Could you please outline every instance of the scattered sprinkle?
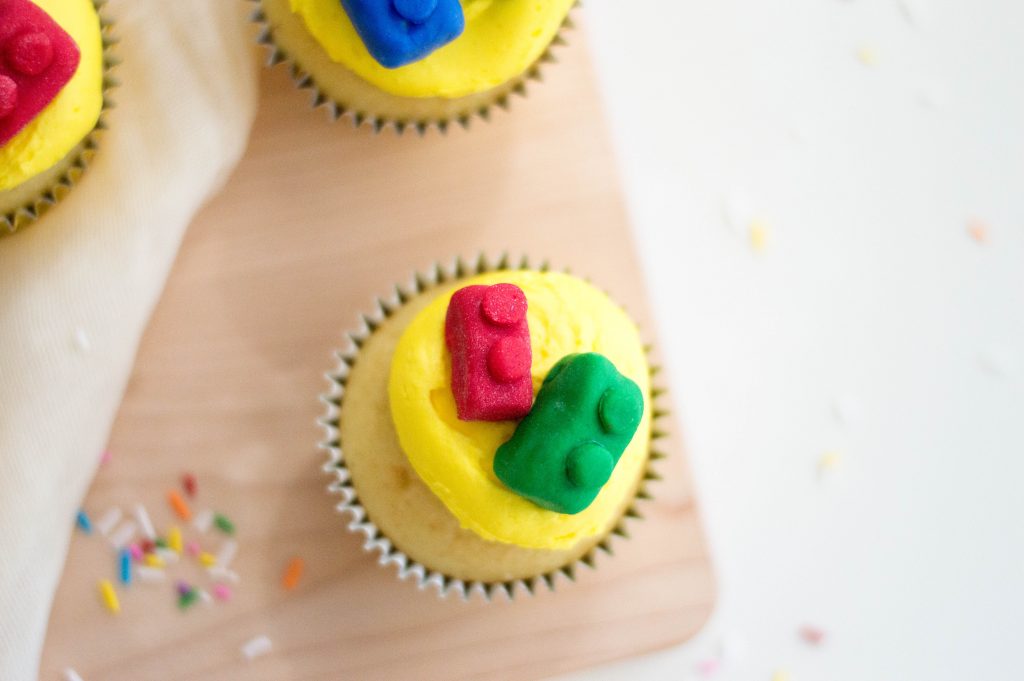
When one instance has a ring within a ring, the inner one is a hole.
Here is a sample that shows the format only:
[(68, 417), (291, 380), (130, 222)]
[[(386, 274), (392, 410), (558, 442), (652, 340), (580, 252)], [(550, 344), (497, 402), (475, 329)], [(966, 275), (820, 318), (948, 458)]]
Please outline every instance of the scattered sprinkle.
[(851, 425), (860, 420), (863, 412), (862, 404), (859, 399), (851, 395), (839, 395), (834, 398), (832, 405), (832, 412), (837, 421), (844, 425)]
[(218, 563), (216, 557), (208, 552), (201, 552), (198, 556), (198, 560), (203, 567), (209, 568), (214, 566)]
[(136, 574), (142, 582), (149, 583), (159, 583), (166, 580), (166, 573), (162, 570), (155, 567), (140, 566), (136, 568)]
[(128, 546), (128, 550), (132, 559), (133, 559), (137, 562), (141, 562), (143, 559), (145, 554), (141, 547), (138, 543), (133, 543)]
[(298, 557), (293, 557), (289, 562), (282, 576), (281, 582), (282, 586), (285, 590), (294, 590), (297, 586), (302, 576), (304, 569), (304, 562), (302, 558)]
[(812, 626), (804, 626), (799, 631), (800, 637), (808, 644), (814, 646), (820, 645), (823, 641), (826, 633), (820, 628)]
[(176, 583), (176, 589), (179, 596), (185, 595), (192, 590), (192, 587), (186, 582), (182, 580), (178, 580)]
[(696, 666), (697, 670), (702, 676), (707, 677), (715, 675), (718, 671), (721, 664), (719, 658), (710, 658), (699, 661)]
[(213, 512), (207, 509), (203, 509), (197, 513), (193, 522), (193, 526), (200, 532), (204, 534), (209, 531), (212, 525), (214, 516)]
[(170, 549), (179, 554), (183, 551), (183, 540), (181, 530), (176, 526), (172, 526), (168, 532), (167, 544)]
[(870, 47), (864, 46), (858, 49), (855, 54), (857, 59), (863, 65), (867, 67), (874, 67), (878, 65), (878, 56), (874, 49)]
[(112, 452), (108, 449), (101, 452), (100, 463), (103, 465), (109, 464), (112, 459)]
[(188, 555), (195, 557), (201, 556), (202, 550), (200, 544), (196, 541), (190, 541), (185, 544), (185, 550)]
[(180, 519), (187, 522), (191, 519), (192, 515), (191, 511), (186, 503), (179, 493), (175, 490), (171, 490), (168, 494), (167, 497), (169, 504)]
[(150, 553), (144, 558), (145, 565), (151, 568), (163, 568), (166, 564), (162, 558), (154, 553)]
[(197, 485), (195, 477), (190, 473), (185, 473), (182, 478), (182, 486), (187, 495), (191, 498), (195, 497), (197, 490)]
[(132, 558), (131, 553), (127, 548), (121, 550), (119, 556), (119, 577), (122, 584), (126, 585), (130, 585), (132, 580), (132, 566), (131, 562)]
[(209, 593), (203, 589), (197, 588), (196, 593), (199, 599), (205, 606), (209, 606), (213, 604), (213, 599)]
[(241, 652), (243, 656), (247, 661), (251, 661), (256, 658), (266, 654), (270, 652), (272, 648), (272, 642), (266, 635), (260, 635), (246, 642), (241, 648)]
[(214, 523), (216, 527), (229, 536), (235, 534), (235, 526), (232, 521), (222, 514), (218, 513), (214, 515)]
[(178, 605), (181, 610), (186, 610), (194, 604), (199, 597), (197, 591), (194, 589), (189, 589), (188, 591), (179, 595)]
[(104, 604), (109, 611), (115, 614), (120, 612), (120, 604), (115, 590), (112, 584), (109, 580), (105, 579), (99, 582), (99, 589)]
[(116, 524), (120, 521), (123, 515), (121, 509), (117, 507), (113, 507), (104, 513), (95, 524), (99, 533), (105, 536), (111, 532)]
[(1011, 373), (1016, 369), (1016, 361), (1009, 351), (1002, 347), (992, 346), (983, 348), (979, 353), (978, 360), (981, 368), (993, 376), (1001, 377)]
[(213, 588), (213, 596), (219, 600), (226, 602), (231, 600), (232, 596), (232, 590), (227, 584), (216, 584)]
[(227, 569), (233, 560), (237, 552), (237, 544), (234, 540), (226, 540), (216, 555), (216, 566)]
[(156, 534), (148, 513), (145, 507), (141, 504), (137, 504), (134, 508), (134, 514), (143, 534), (147, 539), (152, 540), (156, 539)]
[(237, 585), (240, 581), (239, 575), (233, 571), (224, 567), (215, 565), (207, 570), (211, 578), (223, 582), (229, 582)]
[(171, 564), (179, 562), (179, 554), (168, 548), (159, 548), (159, 547), (154, 550), (155, 555), (156, 555), (163, 560), (165, 564)]
[(791, 681), (791, 677), (789, 673), (783, 670), (779, 670), (774, 673), (772, 677), (772, 681)]
[(127, 546), (135, 536), (137, 528), (136, 523), (131, 520), (126, 520), (109, 537), (110, 542), (115, 549), (119, 551)]
[(155, 542), (149, 539), (145, 539), (139, 543), (140, 548), (144, 554), (148, 554), (153, 552), (155, 550), (156, 546)]
[(92, 533), (92, 525), (88, 516), (84, 510), (80, 509), (76, 516), (76, 525), (84, 534), (88, 535)]
[(759, 219), (755, 219), (750, 222), (749, 229), (750, 242), (751, 246), (755, 252), (763, 252), (767, 247), (770, 236), (770, 227), (763, 221)]
[(834, 470), (840, 466), (843, 460), (843, 456), (840, 452), (834, 451), (828, 451), (822, 455), (818, 462), (818, 469), (819, 475), (823, 475), (828, 472)]
[(987, 223), (979, 219), (973, 219), (968, 222), (967, 231), (969, 236), (977, 243), (983, 245), (989, 242), (989, 229)]
[(73, 341), (76, 348), (83, 353), (88, 353), (91, 349), (92, 346), (91, 341), (86, 331), (81, 327), (75, 327), (73, 334)]
[(63, 671), (64, 681), (83, 681), (82, 677), (72, 668), (67, 668)]
[(924, 0), (898, 0), (900, 10), (907, 22), (913, 26), (919, 26), (926, 13), (925, 4)]

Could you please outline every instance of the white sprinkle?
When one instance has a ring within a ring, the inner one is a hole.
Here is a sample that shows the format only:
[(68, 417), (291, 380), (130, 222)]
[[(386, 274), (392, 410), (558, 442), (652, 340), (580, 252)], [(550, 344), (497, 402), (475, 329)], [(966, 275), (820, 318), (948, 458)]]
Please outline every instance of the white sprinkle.
[(123, 514), (120, 508), (116, 507), (111, 507), (95, 522), (95, 526), (101, 535), (107, 536), (112, 531), (114, 527), (121, 519)]
[(835, 396), (832, 405), (832, 411), (834, 416), (839, 423), (849, 426), (860, 420), (863, 413), (862, 405), (856, 397), (848, 394)]
[(75, 346), (80, 352), (87, 353), (91, 350), (91, 342), (89, 337), (85, 330), (81, 327), (75, 327), (73, 334), (73, 341)]
[(82, 677), (72, 668), (66, 668), (63, 673), (64, 679), (66, 681), (83, 681)]
[(227, 582), (234, 584), (237, 584), (241, 581), (239, 575), (235, 572), (229, 569), (215, 565), (207, 569), (209, 576), (216, 581)]
[(978, 360), (981, 368), (992, 375), (1001, 377), (1014, 372), (1016, 369), (1016, 360), (1006, 348), (995, 346), (990, 346), (982, 349), (979, 353)]
[(197, 513), (193, 521), (194, 527), (200, 532), (205, 534), (211, 528), (214, 516), (213, 512), (208, 509), (203, 509)]
[(135, 522), (131, 520), (126, 520), (114, 533), (110, 535), (109, 539), (114, 548), (119, 550), (125, 547), (134, 537), (137, 530), (137, 526)]
[(750, 221), (753, 215), (748, 198), (742, 192), (736, 191), (732, 191), (725, 199), (723, 205), (723, 217), (727, 225), (734, 234), (741, 237), (745, 236)]
[(723, 634), (719, 643), (719, 650), (720, 656), (724, 662), (735, 664), (742, 662), (747, 655), (748, 647), (745, 637), (736, 632), (727, 632)]
[(176, 563), (181, 559), (178, 553), (168, 548), (162, 547), (158, 547), (154, 549), (154, 553), (162, 559), (165, 563), (170, 564)]
[(898, 0), (900, 10), (907, 22), (913, 26), (920, 26), (926, 14), (926, 9), (924, 0)]
[(156, 534), (150, 518), (146, 509), (142, 504), (137, 504), (134, 509), (134, 513), (144, 536), (148, 539), (152, 541), (156, 539)]
[(243, 656), (247, 661), (251, 661), (256, 658), (270, 652), (272, 648), (272, 642), (267, 636), (263, 635), (254, 638), (245, 643), (241, 648), (241, 652)]
[(148, 583), (160, 583), (166, 581), (166, 573), (161, 569), (145, 566), (137, 566), (135, 569), (140, 581)]
[(216, 566), (227, 569), (230, 565), (236, 555), (238, 546), (234, 540), (229, 539), (225, 541), (216, 555)]
[(204, 605), (209, 606), (213, 605), (213, 599), (211, 595), (206, 591), (202, 589), (197, 589), (197, 593), (200, 600), (202, 601)]

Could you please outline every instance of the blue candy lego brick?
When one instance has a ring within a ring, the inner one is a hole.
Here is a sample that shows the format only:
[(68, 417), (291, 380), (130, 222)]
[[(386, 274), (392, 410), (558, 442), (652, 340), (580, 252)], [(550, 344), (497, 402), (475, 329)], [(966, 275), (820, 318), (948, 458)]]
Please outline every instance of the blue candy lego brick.
[(344, 8), (371, 55), (385, 68), (397, 68), (420, 60), (458, 37), (464, 30), (464, 18), (460, 0), (340, 0)]

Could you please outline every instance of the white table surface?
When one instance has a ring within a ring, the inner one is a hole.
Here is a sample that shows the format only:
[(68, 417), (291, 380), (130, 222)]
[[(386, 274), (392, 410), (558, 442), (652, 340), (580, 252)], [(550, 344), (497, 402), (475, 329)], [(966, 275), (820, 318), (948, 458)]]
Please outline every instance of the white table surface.
[[(695, 666), (727, 652), (713, 678), (767, 680), (783, 669), (791, 680), (1017, 679), (1024, 622), (1024, 4), (1016, 0), (787, 0), (589, 0), (586, 15), (636, 231), (660, 321), (660, 334), (694, 467), (720, 583), (717, 611), (701, 635), (683, 647), (566, 679), (703, 679)], [(755, 217), (769, 225), (768, 247), (755, 253), (746, 230)], [(825, 630), (825, 643), (815, 648), (801, 641), (797, 630), (806, 623)], [(819, 477), (818, 460), (828, 451), (842, 453), (840, 465)], [(970, 220), (986, 223), (990, 242), (980, 245), (967, 234)], [(833, 414), (838, 399), (846, 418)]]

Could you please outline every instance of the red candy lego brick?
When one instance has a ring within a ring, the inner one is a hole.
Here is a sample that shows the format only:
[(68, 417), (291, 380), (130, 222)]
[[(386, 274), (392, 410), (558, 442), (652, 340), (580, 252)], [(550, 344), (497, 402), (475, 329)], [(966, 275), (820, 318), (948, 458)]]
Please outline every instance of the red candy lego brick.
[(29, 0), (0, 0), (0, 145), (5, 144), (30, 122), (50, 103), (73, 76), (79, 64), (80, 52), (72, 38), (43, 10)]
[(531, 373), (532, 353), (526, 315), (527, 301), (524, 292), (514, 284), (501, 283), (490, 286), (479, 285), (466, 287), (455, 292), (450, 301), (446, 316), (445, 337), (452, 362), (452, 387), (459, 418), (465, 420), (499, 421), (520, 419), (530, 412), (533, 398)]

